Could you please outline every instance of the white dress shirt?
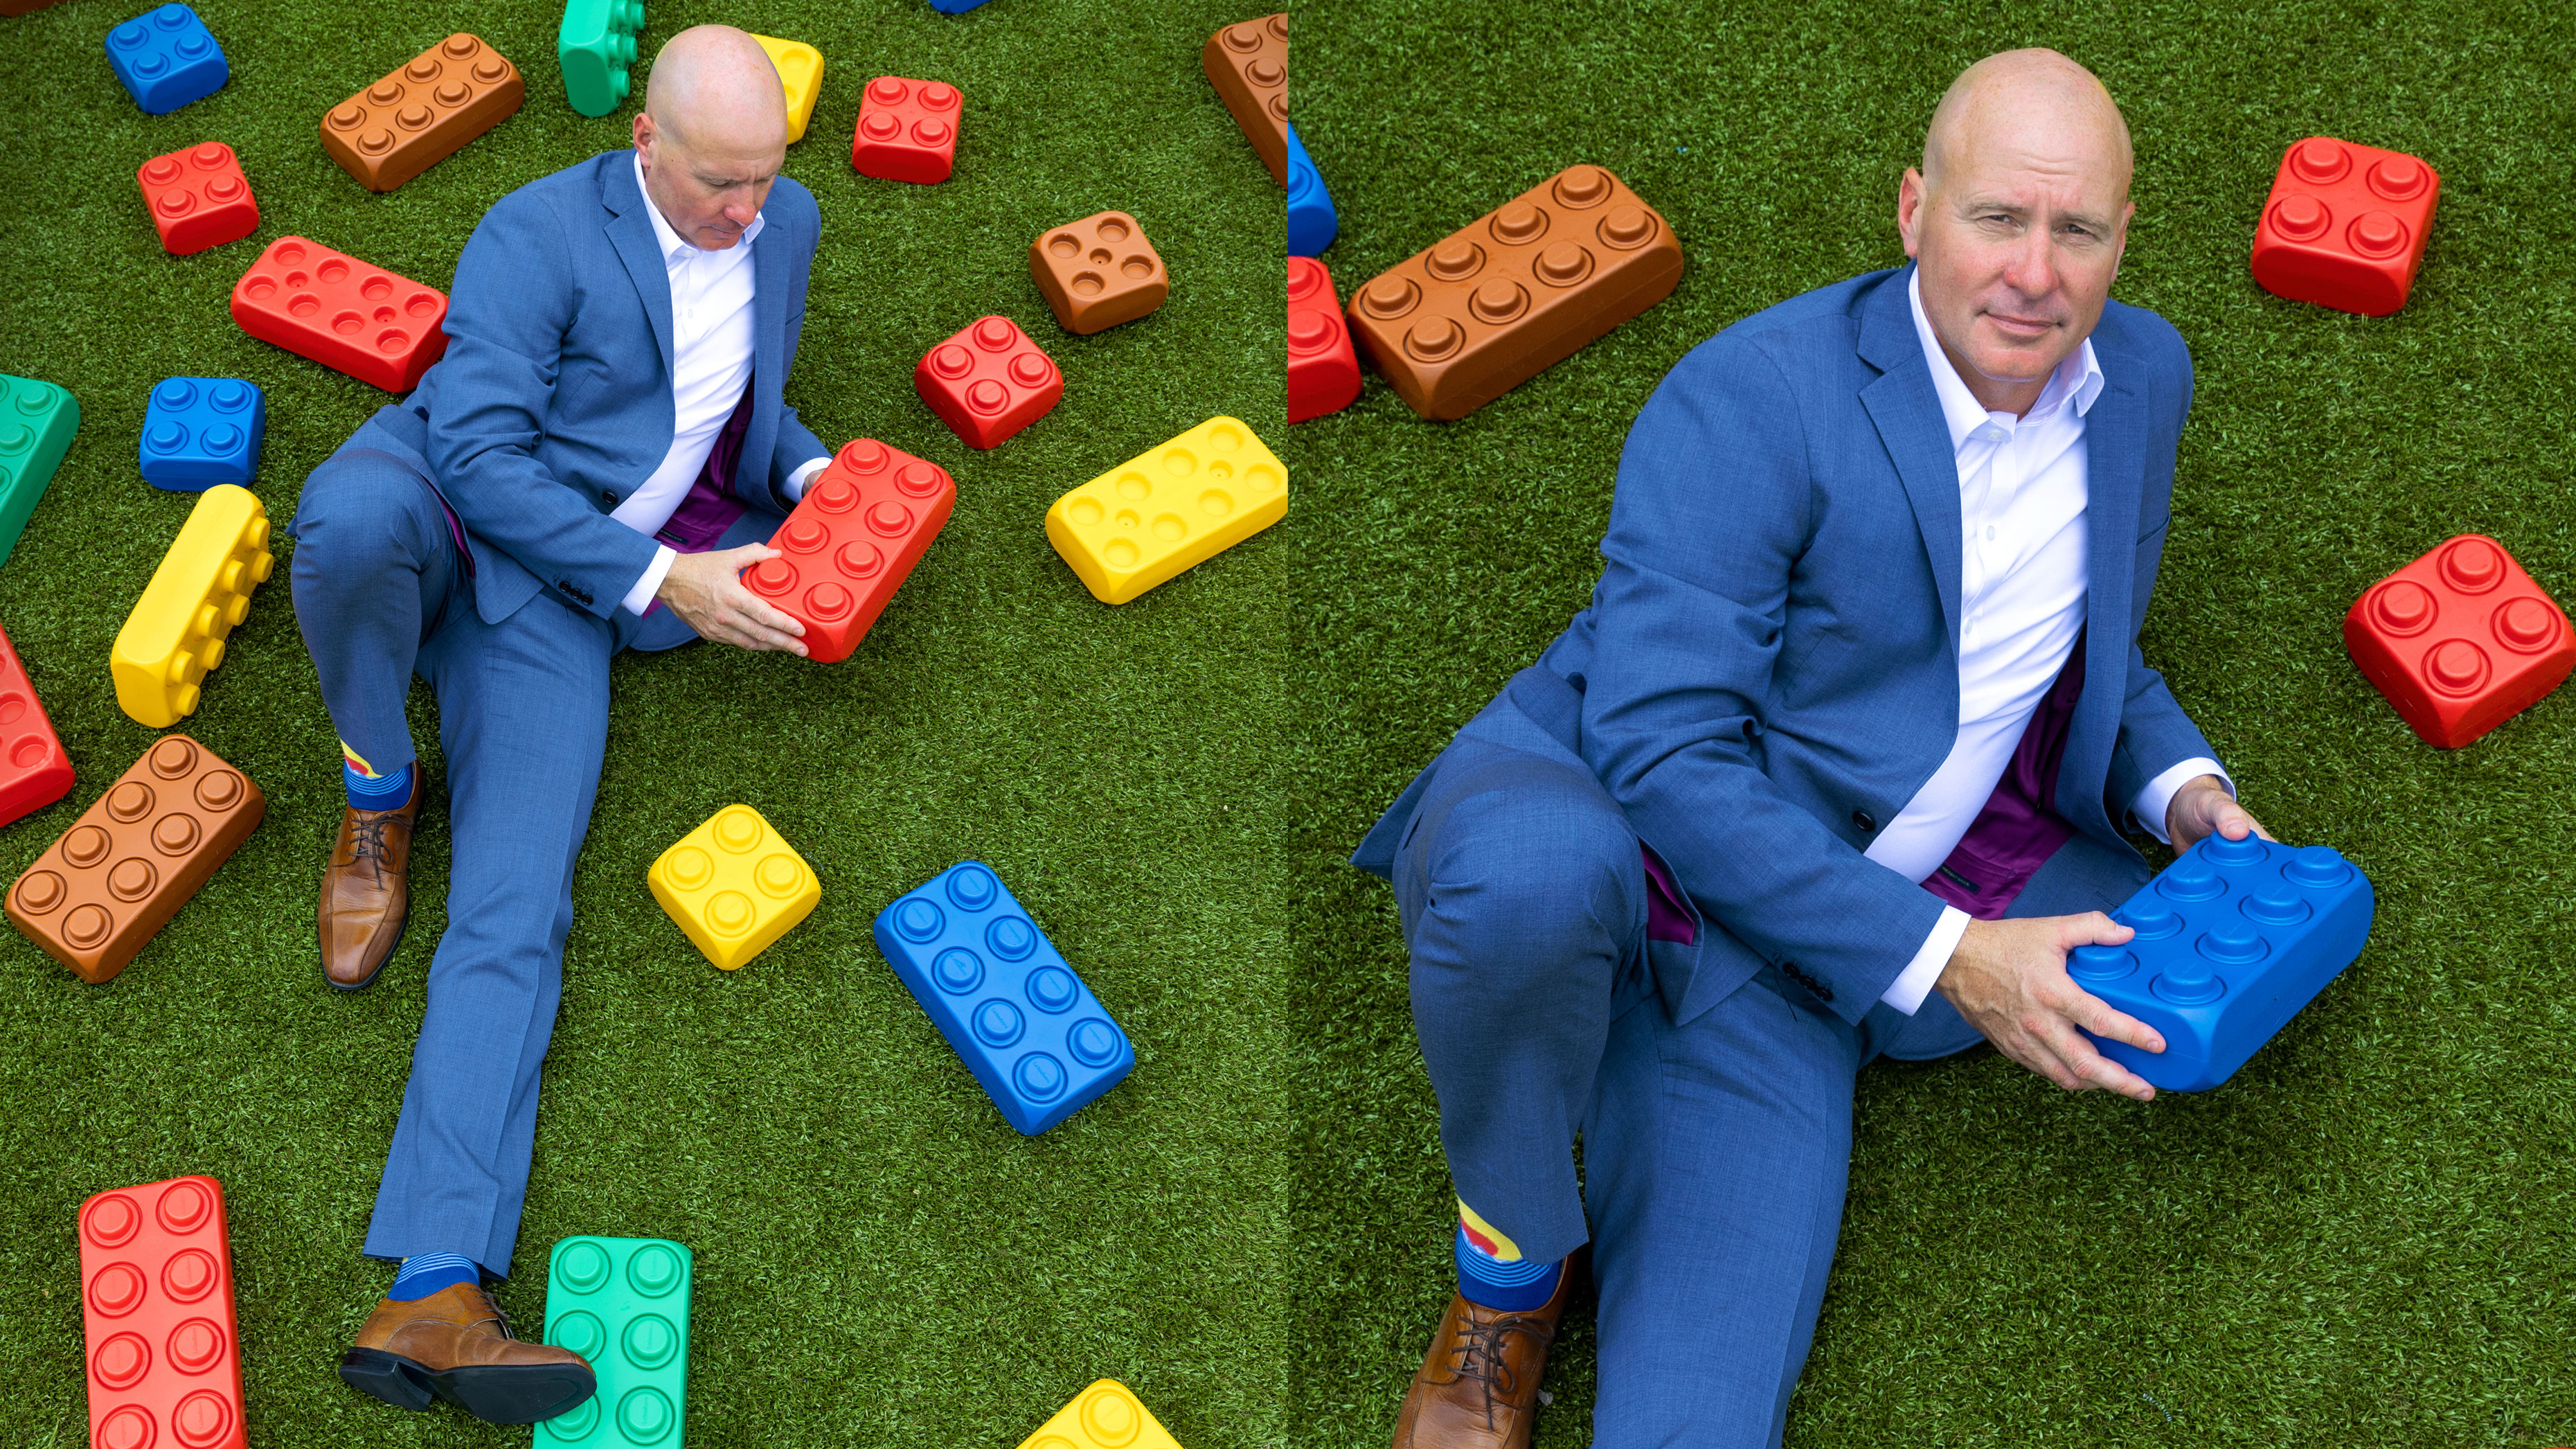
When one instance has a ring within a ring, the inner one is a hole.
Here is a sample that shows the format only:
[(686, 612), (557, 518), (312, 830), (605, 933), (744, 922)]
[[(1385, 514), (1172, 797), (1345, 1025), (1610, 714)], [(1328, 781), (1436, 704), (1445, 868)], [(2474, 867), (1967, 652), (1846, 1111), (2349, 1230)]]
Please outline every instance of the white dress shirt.
[[(674, 438), (662, 463), (609, 516), (651, 539), (686, 498), (752, 377), (755, 351), (755, 271), (751, 263), (752, 246), (765, 227), (765, 216), (756, 216), (731, 248), (705, 251), (683, 240), (652, 201), (638, 156), (634, 161), (636, 178), (666, 266), (672, 310)], [(678, 555), (666, 544), (621, 601), (622, 607), (639, 616), (648, 608)], [(790, 498), (797, 499), (813, 474), (828, 463), (828, 456), (801, 467), (786, 486)]]
[[(1958, 734), (1943, 764), (1873, 841), (1865, 855), (1919, 883), (1933, 874), (1965, 835), (2004, 776), (2032, 717), (2056, 681), (2085, 622), (2088, 566), (2086, 416), (2105, 384), (2090, 338), (2057, 368), (2026, 415), (1987, 411), (1972, 394), (1943, 351), (1921, 304), (1918, 273), (1908, 281), (1912, 314), (1954, 447), (1962, 517)], [(1971, 917), (1950, 905), (1883, 1000), (1908, 1016), (1917, 1010), (1955, 950)], [(2183, 783), (2202, 774), (2225, 775), (2215, 760), (2196, 757), (2173, 766), (2143, 788), (2131, 808), (2148, 831), (2163, 840), (2165, 808)]]

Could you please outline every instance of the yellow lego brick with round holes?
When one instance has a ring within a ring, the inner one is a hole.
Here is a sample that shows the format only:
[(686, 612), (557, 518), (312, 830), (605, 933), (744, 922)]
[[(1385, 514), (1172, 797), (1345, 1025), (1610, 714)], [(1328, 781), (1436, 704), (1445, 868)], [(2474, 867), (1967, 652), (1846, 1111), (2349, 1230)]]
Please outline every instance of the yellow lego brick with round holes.
[(1218, 416), (1064, 494), (1048, 510), (1045, 527), (1050, 541), (1091, 592), (1106, 604), (1123, 604), (1282, 519), (1289, 505), (1286, 467), (1238, 418)]
[(788, 140), (792, 145), (804, 135), (817, 101), (825, 62), (819, 50), (808, 44), (754, 34), (752, 38), (767, 52), (782, 80), (791, 128)]
[(156, 729), (173, 725), (198, 708), (201, 679), (223, 661), (226, 635), (246, 618), (253, 590), (270, 576), (274, 561), (269, 549), (270, 523), (261, 500), (245, 488), (224, 483), (204, 491), (116, 638), (111, 651), (111, 670), (120, 707), (136, 721)]
[(657, 901), (714, 965), (728, 971), (740, 968), (810, 914), (820, 901), (820, 884), (805, 859), (751, 806), (736, 804), (727, 806), (666, 850), (648, 871), (648, 883)]
[(1132, 1392), (1116, 1380), (1103, 1378), (1090, 1385), (1020, 1445), (1018, 1449), (1182, 1449)]

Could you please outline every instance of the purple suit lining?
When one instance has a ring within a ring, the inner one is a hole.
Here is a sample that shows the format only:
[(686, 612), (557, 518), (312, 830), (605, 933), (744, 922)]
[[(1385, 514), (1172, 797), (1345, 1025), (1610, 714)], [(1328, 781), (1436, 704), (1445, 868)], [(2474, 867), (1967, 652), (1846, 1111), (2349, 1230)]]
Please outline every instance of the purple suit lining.
[(2080, 631), (2060, 675), (2032, 717), (1996, 789), (1949, 857), (1922, 883), (1927, 890), (1976, 919), (1999, 920), (2039, 868), (2071, 838), (2075, 829), (2054, 810), (2054, 791), (2085, 679), (2085, 635)]

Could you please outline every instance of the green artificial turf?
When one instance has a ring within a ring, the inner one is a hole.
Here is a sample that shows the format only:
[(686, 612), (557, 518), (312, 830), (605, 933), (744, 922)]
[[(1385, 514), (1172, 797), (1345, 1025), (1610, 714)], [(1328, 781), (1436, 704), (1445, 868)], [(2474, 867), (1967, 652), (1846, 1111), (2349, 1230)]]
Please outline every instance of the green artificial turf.
[[(1865, 1072), (1839, 1265), (1787, 1435), (1791, 1445), (2554, 1445), (2576, 1441), (2571, 1142), (2576, 692), (2564, 690), (2462, 752), (2422, 745), (2346, 659), (2339, 623), (2363, 588), (2455, 532), (2490, 531), (2560, 600), (2576, 599), (2576, 449), (2569, 437), (2576, 224), (2576, 34), (2563, 10), (2501, 3), (1743, 4), (1578, 0), (1512, 11), (1467, 0), (1322, 0), (1297, 14), (1297, 125), (1340, 206), (1340, 240), (1324, 255), (1343, 293), (1572, 162), (1606, 164), (1671, 220), (1689, 263), (1671, 299), (1460, 423), (1425, 425), (1378, 381), (1349, 412), (1292, 430), (1301, 514), (1289, 564), (1299, 709), (1289, 814), (1300, 1065), (1294, 1207), (1301, 1356), (1289, 1416), (1313, 1446), (1380, 1446), (1449, 1291), (1450, 1199), (1389, 890), (1338, 863), (1397, 790), (1588, 598), (1622, 436), (1656, 380), (1697, 342), (1765, 305), (1900, 258), (1893, 201), (1936, 98), (1965, 63), (2013, 45), (2052, 44), (2097, 69), (2126, 110), (2137, 143), (2136, 219), (2118, 297), (2169, 317), (2195, 350), (2199, 399), (2183, 441), (2162, 585), (2143, 642), (2274, 831), (2344, 850), (2378, 886), (2377, 927), (2363, 957), (2220, 1091), (2149, 1104), (2061, 1093), (1993, 1053)], [(2284, 148), (2313, 132), (2416, 153), (2441, 172), (2444, 194), (2419, 283), (2400, 315), (2372, 321), (2268, 297), (2246, 266), (2254, 222)], [(1593, 1346), (1584, 1309), (1551, 1367), (1541, 1446), (1587, 1443)]]
[[(786, 169), (819, 197), (825, 231), (790, 399), (827, 442), (871, 434), (954, 472), (956, 514), (855, 657), (834, 667), (710, 646), (618, 662), (608, 763), (582, 871), (517, 1268), (499, 1297), (523, 1328), (541, 1322), (548, 1246), (572, 1233), (670, 1237), (695, 1253), (688, 1441), (736, 1445), (1014, 1445), (1095, 1377), (1122, 1378), (1190, 1446), (1276, 1444), (1284, 1434), (1285, 841), (1278, 722), (1284, 716), (1285, 529), (1261, 537), (1118, 610), (1094, 602), (1045, 541), (1041, 512), (1061, 492), (1219, 412), (1281, 439), (1280, 195), (1201, 72), (1199, 46), (1239, 12), (1213, 0), (1002, 0), (958, 18), (910, 1), (651, 4), (646, 56), (685, 23), (724, 22), (816, 45), (828, 60), (821, 103)], [(510, 189), (625, 141), (635, 104), (593, 121), (567, 106), (553, 48), (560, 10), (540, 0), (442, 10), (289, 0), (200, 0), (233, 68), (224, 90), (167, 117), (142, 116), (111, 75), (100, 43), (142, 0), (75, 0), (0, 26), (0, 65), (19, 100), (0, 149), (0, 369), (67, 385), (84, 409), (79, 438), (0, 578), (0, 613), (81, 775), (70, 798), (0, 832), (0, 871), (14, 876), (156, 737), (114, 707), (109, 642), (194, 500), (141, 483), (134, 453), (149, 386), (168, 374), (247, 377), (267, 389), (270, 431), (256, 491), (282, 526), (306, 474), (388, 395), (243, 335), (225, 315), (229, 289), (266, 243), (295, 232), (442, 288), (476, 219)], [(87, 1441), (74, 1213), (97, 1190), (192, 1172), (219, 1177), (228, 1197), (252, 1445), (526, 1445), (530, 1432), (390, 1409), (341, 1385), (335, 1361), (389, 1276), (357, 1255), (398, 1104), (443, 911), (449, 836), (436, 803), (421, 835), (412, 928), (381, 982), (361, 995), (326, 990), (315, 961), (315, 885), (341, 808), (333, 734), (295, 625), (283, 558), (185, 726), (267, 792), (268, 817), (234, 858), (112, 985), (85, 986), (10, 931), (0, 941), (0, 1442), (70, 1449)], [(1132, 1077), (1043, 1138), (1014, 1134), (872, 947), (869, 922), (897, 894), (967, 856), (989, 861), (1123, 1024), (1138, 1052)], [(482, 34), (528, 77), (523, 111), (390, 196), (366, 193), (320, 150), (324, 110), (460, 27)], [(754, 804), (815, 866), (826, 894), (815, 915), (738, 974), (712, 969), (649, 897), (645, 870), (665, 846), (730, 801)], [(966, 450), (914, 396), (910, 368), (930, 346), (988, 311), (1016, 318), (1064, 368), (1069, 392), (1051, 415), (989, 454)], [(1175, 278), (1160, 313), (1087, 339), (1058, 327), (1027, 273), (1026, 248), (1044, 228), (1112, 207), (1135, 213)], [(955, 178), (932, 188), (860, 179), (847, 162), (860, 85), (878, 73), (948, 80), (967, 97)], [(212, 138), (238, 150), (264, 215), (257, 238), (178, 260), (162, 253), (133, 179), (144, 159)], [(436, 777), (435, 706), (416, 693), (413, 728)]]

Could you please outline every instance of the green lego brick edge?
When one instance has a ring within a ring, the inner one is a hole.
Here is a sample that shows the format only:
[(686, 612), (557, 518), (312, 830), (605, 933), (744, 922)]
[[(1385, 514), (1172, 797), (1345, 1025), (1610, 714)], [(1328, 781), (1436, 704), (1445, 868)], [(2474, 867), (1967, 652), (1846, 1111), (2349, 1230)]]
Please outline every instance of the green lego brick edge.
[[(564, 1313), (624, 1297), (629, 1307), (609, 1324), (612, 1342), (645, 1302), (620, 1283), (627, 1263), (645, 1247), (657, 1245), (671, 1249), (680, 1257), (681, 1279), (669, 1295), (651, 1302), (676, 1301), (678, 1311), (663, 1315), (673, 1320), (679, 1341), (672, 1362), (658, 1370), (593, 1367), (598, 1376), (598, 1416), (591, 1431), (575, 1438), (553, 1427), (560, 1419), (537, 1424), (534, 1444), (583, 1449), (633, 1442), (607, 1432), (619, 1398), (636, 1387), (660, 1388), (670, 1398), (675, 1416), (673, 1432), (654, 1442), (655, 1449), (678, 1449), (686, 1435), (686, 1383), (690, 1354), (690, 1308), (694, 1287), (694, 1257), (687, 1245), (668, 1239), (577, 1235), (558, 1240), (548, 1254), (549, 1282), (542, 1341), (554, 1344), (556, 1326)], [(561, 1257), (572, 1248), (584, 1243), (600, 1245), (609, 1255), (612, 1264), (608, 1283), (596, 1294), (559, 1291)]]
[(27, 462), (19, 470), (0, 463), (6, 481), (0, 481), (0, 566), (5, 564), (66, 453), (79, 426), (79, 402), (66, 388), (41, 380), (0, 373), (0, 393), (13, 398), (22, 385), (53, 396), (53, 405), (36, 424), (37, 442)]

